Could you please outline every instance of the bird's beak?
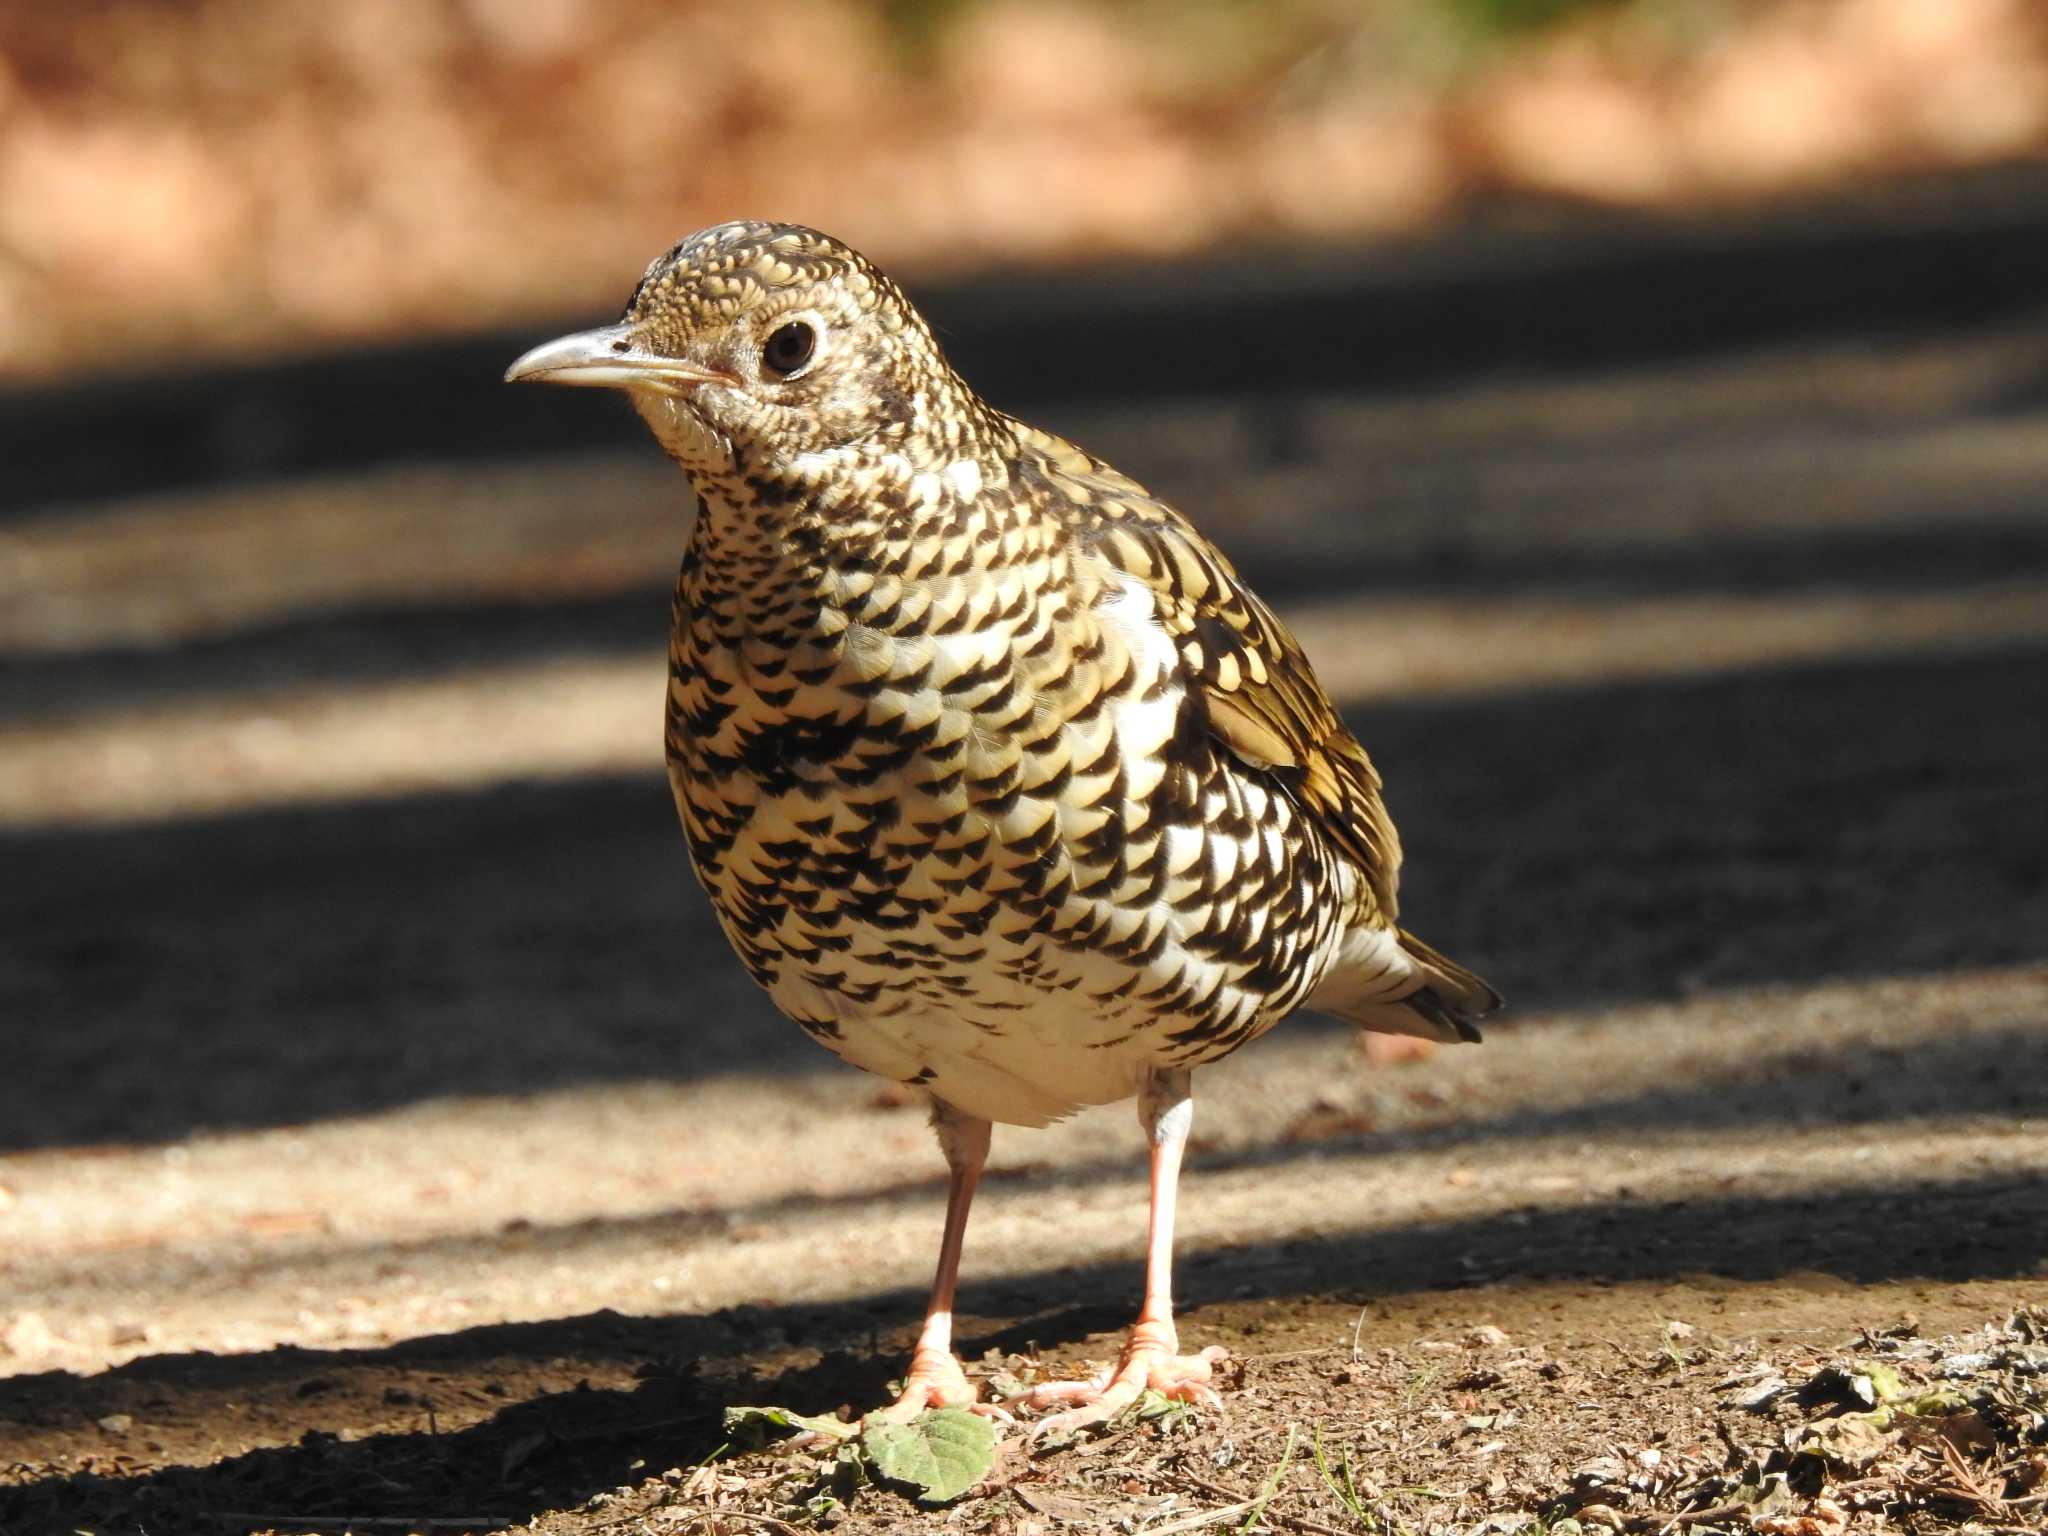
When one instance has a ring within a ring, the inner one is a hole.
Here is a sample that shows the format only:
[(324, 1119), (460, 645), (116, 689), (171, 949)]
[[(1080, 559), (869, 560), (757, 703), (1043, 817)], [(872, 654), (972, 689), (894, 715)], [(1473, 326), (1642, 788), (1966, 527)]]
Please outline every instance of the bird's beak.
[(640, 343), (632, 326), (619, 324), (566, 335), (533, 348), (517, 359), (505, 372), (505, 382), (536, 381), (554, 384), (668, 391), (710, 383), (735, 383), (726, 373), (649, 351)]

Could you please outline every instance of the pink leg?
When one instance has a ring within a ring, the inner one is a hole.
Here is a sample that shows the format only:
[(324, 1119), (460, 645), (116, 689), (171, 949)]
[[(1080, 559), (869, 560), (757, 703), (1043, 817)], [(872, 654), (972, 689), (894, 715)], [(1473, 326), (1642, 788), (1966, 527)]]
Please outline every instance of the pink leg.
[(1192, 1118), (1190, 1074), (1183, 1070), (1159, 1070), (1149, 1078), (1139, 1097), (1139, 1114), (1151, 1144), (1150, 1209), (1145, 1294), (1138, 1319), (1130, 1330), (1117, 1366), (1083, 1381), (1038, 1384), (1013, 1401), (1036, 1408), (1069, 1403), (1081, 1405), (1038, 1422), (1034, 1436), (1061, 1435), (1117, 1417), (1147, 1390), (1210, 1407), (1222, 1406), (1211, 1383), (1214, 1364), (1228, 1357), (1220, 1346), (1211, 1346), (1192, 1356), (1181, 1356), (1172, 1313), (1171, 1266), (1178, 1177)]
[(923, 1327), (899, 1398), (871, 1416), (907, 1422), (932, 1407), (959, 1407), (1007, 1420), (1007, 1412), (998, 1406), (978, 1404), (976, 1389), (967, 1379), (951, 1348), (956, 1282), (967, 1218), (989, 1148), (991, 1124), (934, 1100), (932, 1123), (951, 1173), (942, 1244)]
[(1367, 1060), (1376, 1067), (1384, 1067), (1414, 1064), (1428, 1060), (1437, 1050), (1436, 1042), (1412, 1036), (1368, 1032), (1361, 1037), (1362, 1048)]

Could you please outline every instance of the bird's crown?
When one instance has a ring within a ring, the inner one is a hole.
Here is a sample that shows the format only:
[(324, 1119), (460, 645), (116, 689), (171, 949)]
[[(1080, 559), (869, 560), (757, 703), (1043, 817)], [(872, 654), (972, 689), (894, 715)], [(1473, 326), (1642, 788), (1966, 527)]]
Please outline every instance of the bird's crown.
[(906, 309), (908, 304), (864, 257), (838, 240), (806, 226), (757, 220), (737, 220), (713, 225), (684, 238), (650, 263), (621, 316), (626, 321), (664, 307), (693, 312), (701, 318), (730, 317), (779, 295), (809, 287), (843, 285), (857, 297), (874, 299), (884, 292)]

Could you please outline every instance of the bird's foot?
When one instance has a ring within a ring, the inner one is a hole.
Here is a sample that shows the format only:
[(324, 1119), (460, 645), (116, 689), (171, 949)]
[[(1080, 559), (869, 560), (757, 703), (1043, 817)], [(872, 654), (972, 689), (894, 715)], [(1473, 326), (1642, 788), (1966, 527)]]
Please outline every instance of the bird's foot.
[(1215, 1365), (1229, 1358), (1222, 1346), (1210, 1346), (1193, 1355), (1180, 1355), (1176, 1331), (1171, 1322), (1142, 1318), (1130, 1332), (1117, 1365), (1085, 1380), (1036, 1384), (1008, 1400), (1010, 1405), (1039, 1409), (1068, 1404), (1076, 1405), (1038, 1420), (1031, 1429), (1034, 1441), (1065, 1440), (1081, 1430), (1109, 1422), (1137, 1402), (1148, 1389), (1168, 1398), (1219, 1410), (1223, 1404), (1212, 1384)]
[(892, 1403), (865, 1416), (868, 1420), (907, 1424), (933, 1408), (958, 1408), (1008, 1424), (1013, 1418), (1004, 1405), (980, 1401), (977, 1388), (969, 1381), (958, 1359), (949, 1352), (921, 1350), (915, 1354), (898, 1396)]

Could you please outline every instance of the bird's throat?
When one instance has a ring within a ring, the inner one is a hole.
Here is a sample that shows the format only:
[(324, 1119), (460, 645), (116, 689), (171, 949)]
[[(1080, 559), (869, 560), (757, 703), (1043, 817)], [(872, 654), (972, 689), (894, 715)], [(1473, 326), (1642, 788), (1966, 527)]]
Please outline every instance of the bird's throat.
[(634, 390), (631, 397), (636, 408), (668, 456), (693, 477), (730, 475), (734, 466), (734, 446), (685, 395), (647, 390)]

